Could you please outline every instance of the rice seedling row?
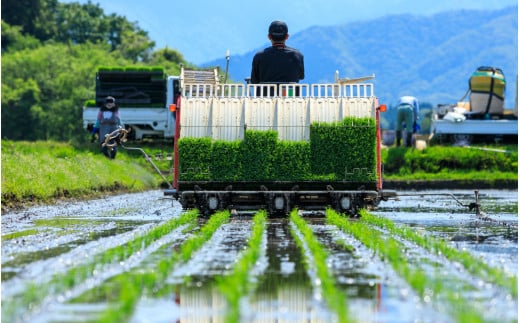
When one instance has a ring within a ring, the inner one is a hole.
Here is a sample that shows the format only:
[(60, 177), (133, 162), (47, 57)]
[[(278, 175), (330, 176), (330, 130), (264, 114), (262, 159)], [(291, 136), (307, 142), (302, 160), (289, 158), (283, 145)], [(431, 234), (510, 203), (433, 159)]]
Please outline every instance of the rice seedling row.
[[(74, 229), (53, 230), (43, 229), (31, 229), (33, 234), (14, 239), (14, 241), (8, 240), (2, 252), (2, 265), (4, 269), (21, 267), (24, 266), (25, 275), (31, 272), (31, 267), (38, 268), (45, 267), (47, 258), (51, 260), (57, 255), (73, 254), (74, 250), (78, 250), (78, 246), (82, 246), (81, 250), (99, 248), (99, 244), (94, 242), (108, 239), (118, 232), (121, 237), (121, 242), (118, 241), (114, 243), (121, 243), (129, 239), (139, 231), (144, 232), (151, 228), (152, 224), (148, 223), (94, 223), (90, 225), (82, 225), (78, 226), (71, 223), (64, 226), (69, 227), (74, 227)], [(4, 281), (10, 278), (15, 278), (20, 272), (4, 270), (2, 276)], [(77, 263), (81, 258), (70, 258), (68, 264)], [(64, 269), (65, 266), (56, 266), (60, 269)], [(40, 261), (34, 262), (35, 258)]]
[[(363, 214), (360, 219), (349, 219), (339, 215), (336, 223), (325, 217), (295, 211), (287, 217), (271, 217), (261, 210), (252, 216), (236, 216), (224, 211), (203, 218), (195, 210), (182, 213), (177, 204), (163, 198), (161, 191), (110, 198), (54, 207), (35, 207), (21, 213), (2, 215), (2, 289), (2, 314), (7, 321), (69, 322), (73, 321), (112, 322), (219, 321), (234, 322), (287, 321), (328, 321), (369, 322), (426, 321), (433, 317), (438, 322), (515, 321), (517, 317), (515, 289), (507, 285), (517, 280), (508, 262), (515, 258), (510, 250), (503, 250), (505, 264), (480, 268), (481, 263), (490, 264), (473, 251), (480, 249), (473, 245), (464, 262), (460, 254), (468, 244), (451, 239), (455, 234), (479, 234), (478, 228), (460, 227), (461, 222), (450, 218), (470, 218), (462, 213), (452, 212), (442, 202), (434, 209), (450, 226), (444, 237), (435, 225), (439, 221), (420, 221), (430, 206), (422, 203), (419, 214), (402, 212), (415, 221), (403, 220), (398, 208)], [(493, 234), (504, 235), (507, 231), (495, 230), (491, 222), (486, 229), (483, 247), (499, 247), (486, 242), (493, 242)], [(514, 251), (515, 244), (502, 244)], [(493, 270), (497, 270), (503, 277), (494, 277)], [(403, 205), (413, 210), (412, 203)]]
[(174, 229), (196, 219), (197, 212), (189, 212), (178, 218), (173, 219), (153, 228), (148, 232), (129, 241), (125, 244), (108, 249), (101, 253), (94, 255), (88, 263), (73, 267), (62, 273), (53, 274), (47, 282), (29, 282), (25, 285), (23, 290), (13, 295), (9, 295), (7, 299), (2, 299), (2, 317), (13, 317), (25, 312), (29, 312), (37, 310), (47, 302), (51, 302), (57, 298), (62, 298), (65, 293), (94, 275), (99, 272), (111, 272), (103, 267), (106, 265), (119, 267), (124, 264), (124, 260), (146, 247), (162, 236), (168, 234)]
[[(55, 253), (48, 254), (46, 249), (31, 252), (35, 257), (40, 256), (34, 259), (30, 258), (26, 259), (27, 263), (18, 261), (20, 256), (12, 257), (15, 260), (10, 260), (3, 264), (2, 283), (4, 290), (2, 297), (8, 297), (21, 291), (27, 280), (37, 284), (44, 284), (49, 282), (53, 276), (64, 273), (72, 267), (84, 265), (91, 262), (91, 256), (101, 253), (106, 250), (107, 246), (115, 247), (126, 244), (137, 236), (148, 232), (154, 225), (150, 223), (137, 226), (134, 230), (88, 242), (83, 245), (76, 246), (76, 248), (57, 245)], [(14, 266), (13, 271), (8, 267), (9, 265)], [(18, 266), (21, 262), (23, 266)], [(62, 251), (62, 253), (57, 253), (58, 251)], [(70, 242), (66, 241), (67, 245)]]
[(422, 267), (421, 260), (411, 261), (407, 248), (390, 234), (383, 233), (363, 220), (352, 222), (342, 217), (332, 210), (327, 210), (326, 214), (328, 222), (338, 226), (362, 242), (391, 264), (394, 269), (413, 287), (425, 302), (434, 302), (441, 312), (445, 307), (452, 317), (461, 322), (480, 322), (485, 320), (485, 311), (481, 303), (468, 300), (468, 296), (473, 287), (463, 281), (455, 280), (449, 275), (443, 274), (444, 267), (438, 265), (432, 266), (427, 270)]
[(338, 322), (347, 322), (350, 320), (348, 310), (348, 303), (344, 294), (336, 288), (336, 283), (327, 267), (327, 259), (328, 255), (322, 246), (318, 241), (304, 219), (300, 217), (297, 210), (293, 210), (290, 214), (291, 223), (294, 225), (291, 232), (301, 249), (303, 253), (310, 253), (306, 259), (306, 264), (311, 272), (315, 273), (310, 275), (313, 282), (321, 295), (319, 298), (323, 297), (329, 307), (337, 316)]
[[(90, 307), (101, 300), (108, 303), (106, 307), (98, 309), (97, 313), (91, 313), (97, 322), (104, 322), (125, 321), (129, 319), (134, 311), (139, 301), (143, 296), (150, 297), (155, 297), (163, 292), (165, 284), (174, 264), (177, 265), (187, 259), (191, 258), (192, 254), (198, 250), (229, 217), (229, 212), (222, 212), (216, 214), (201, 226), (200, 230), (192, 233), (190, 237), (185, 237), (173, 246), (162, 244), (160, 248), (140, 259), (139, 263), (129, 268), (105, 279), (99, 284), (86, 290), (69, 302), (70, 306), (59, 309), (65, 311), (77, 308), (78, 304)], [(49, 313), (50, 317), (60, 315), (60, 312)], [(192, 214), (199, 215), (195, 209)]]
[(468, 272), (479, 277), (485, 281), (503, 287), (515, 297), (519, 296), (518, 295), (517, 276), (505, 272), (497, 268), (492, 267), (487, 264), (467, 251), (454, 248), (445, 242), (430, 235), (419, 234), (407, 226), (396, 226), (394, 222), (385, 218), (373, 215), (368, 212), (362, 212), (361, 221), (388, 230), (388, 232), (414, 242), (419, 246), (431, 251), (432, 253), (442, 255), (449, 260), (461, 263)]
[[(433, 293), (429, 298), (435, 304), (435, 298), (442, 302), (442, 294), (448, 292), (466, 300), (467, 303), (481, 313), (484, 321), (492, 321), (499, 318), (505, 322), (515, 322), (517, 315), (517, 309), (518, 303), (508, 290), (497, 285), (487, 282), (479, 277), (471, 274), (460, 262), (447, 259), (443, 254), (429, 251), (413, 242), (379, 227), (374, 228), (386, 236), (390, 236), (402, 245), (403, 253), (409, 262), (430, 276), (434, 277), (437, 281), (442, 282), (442, 286), (437, 287), (441, 291), (437, 298)], [(489, 303), (494, 305), (488, 308)], [(452, 296), (448, 295), (448, 301)], [(456, 301), (455, 304), (460, 303), (460, 301)]]
[[(145, 292), (150, 292), (155, 288), (159, 288), (165, 281), (174, 264), (178, 262), (184, 262), (190, 259), (193, 253), (202, 247), (202, 245), (208, 241), (219, 227), (229, 219), (230, 215), (228, 211), (215, 213), (200, 230), (180, 245), (178, 253), (174, 253), (171, 257), (164, 258), (157, 264), (158, 270), (154, 272), (147, 272), (135, 275), (129, 274), (122, 274), (114, 278), (114, 284), (111, 284), (111, 301), (109, 306), (101, 315), (99, 322), (125, 321), (130, 317), (141, 295)], [(197, 210), (191, 212), (198, 214)]]
[(247, 249), (242, 252), (229, 275), (223, 277), (217, 280), (219, 290), (224, 296), (227, 302), (228, 306), (226, 317), (226, 322), (239, 322), (241, 318), (244, 319), (247, 317), (245, 313), (241, 313), (240, 309), (246, 306), (241, 306), (241, 302), (247, 302), (248, 295), (255, 288), (255, 282), (252, 276), (254, 267), (259, 258), (263, 253), (266, 240), (265, 231), (267, 215), (265, 211), (261, 210), (254, 214), (251, 236), (248, 242)]
[[(71, 308), (66, 306), (72, 304), (72, 309), (82, 305), (86, 308), (92, 308), (91, 304), (82, 304), (81, 300), (92, 297), (97, 298), (98, 302), (100, 296), (106, 301), (111, 301), (114, 294), (121, 290), (126, 293), (123, 304), (121, 308), (125, 308), (133, 295), (136, 287), (142, 286), (149, 277), (145, 275), (135, 275), (134, 273), (142, 263), (163, 249), (173, 246), (179, 246), (186, 237), (184, 232), (191, 230), (193, 226), (182, 226), (163, 236), (157, 239), (145, 249), (136, 252), (123, 261), (113, 265), (108, 265), (101, 269), (95, 271), (93, 276), (69, 290), (60, 300), (61, 311), (67, 312)], [(98, 308), (99, 313), (96, 315), (92, 311), (89, 314), (93, 321), (103, 321), (117, 319), (124, 317), (122, 312), (116, 314), (111, 318), (103, 317), (102, 313), (109, 312), (110, 303), (107, 303), (103, 306)], [(53, 302), (37, 315), (40, 317), (44, 316), (47, 321), (55, 321), (63, 315), (55, 308), (56, 302)], [(134, 276), (134, 283), (128, 285), (128, 281), (120, 277), (129, 275)]]
[(325, 219), (309, 219), (309, 223), (316, 237), (329, 253), (327, 260), (328, 267), (337, 283), (339, 289), (347, 295), (352, 319), (356, 322), (392, 322), (397, 316), (400, 321), (407, 322), (421, 321), (429, 317), (435, 317), (437, 322), (450, 322), (449, 316), (433, 308), (430, 303), (423, 302), (420, 297), (410, 286), (389, 264), (385, 259), (380, 258), (377, 254), (351, 235), (340, 230), (337, 226), (325, 223)]

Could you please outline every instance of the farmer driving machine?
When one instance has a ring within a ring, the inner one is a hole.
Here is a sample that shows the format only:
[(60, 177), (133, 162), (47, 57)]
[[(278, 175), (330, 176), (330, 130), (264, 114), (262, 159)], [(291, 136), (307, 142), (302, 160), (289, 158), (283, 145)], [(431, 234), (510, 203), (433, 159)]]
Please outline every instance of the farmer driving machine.
[(172, 189), (165, 191), (165, 195), (172, 196), (180, 202), (184, 209), (197, 208), (205, 215), (225, 208), (240, 211), (264, 209), (273, 214), (286, 214), (294, 208), (306, 211), (323, 210), (328, 206), (344, 213), (355, 214), (361, 208), (375, 207), (382, 200), (395, 195), (394, 191), (383, 191), (380, 147), (379, 114), (387, 107), (379, 105), (372, 84), (351, 82), (324, 84), (221, 84), (215, 78), (205, 77), (183, 69), (180, 76), (181, 94), (176, 103), (169, 109), (176, 112), (176, 122), (174, 140), (174, 174)]

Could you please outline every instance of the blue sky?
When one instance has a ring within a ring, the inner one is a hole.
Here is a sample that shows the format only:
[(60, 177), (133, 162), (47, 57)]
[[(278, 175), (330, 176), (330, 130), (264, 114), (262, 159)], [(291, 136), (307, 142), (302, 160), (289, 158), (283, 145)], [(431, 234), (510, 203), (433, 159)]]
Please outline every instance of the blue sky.
[[(289, 34), (295, 34), (313, 26), (321, 26), (338, 25), (357, 21), (368, 20), (390, 14), (407, 13), (417, 15), (429, 15), (444, 11), (463, 9), (497, 9), (518, 4), (518, 0), (358, 0), (238, 0), (217, 1), (209, 0), (190, 0), (186, 1), (164, 0), (90, 0), (94, 3), (98, 3), (107, 14), (115, 13), (126, 17), (129, 21), (137, 22), (140, 27), (149, 33), (150, 38), (156, 42), (156, 48), (168, 47), (180, 51), (189, 62), (200, 64), (225, 56), (226, 50), (230, 51), (231, 56), (245, 53), (264, 46), (267, 42), (267, 30), (270, 22), (277, 19), (286, 21), (289, 28)], [(74, 1), (61, 1), (86, 3), (86, 0)]]

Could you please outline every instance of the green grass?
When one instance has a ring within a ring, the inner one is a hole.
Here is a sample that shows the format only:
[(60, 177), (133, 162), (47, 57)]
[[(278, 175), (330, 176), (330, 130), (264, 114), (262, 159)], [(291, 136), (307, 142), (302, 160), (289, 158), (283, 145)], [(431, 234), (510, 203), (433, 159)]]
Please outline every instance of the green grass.
[(475, 179), (488, 181), (491, 182), (498, 180), (518, 180), (518, 173), (514, 172), (483, 171), (461, 170), (455, 170), (445, 169), (435, 173), (429, 173), (422, 171), (417, 171), (413, 173), (391, 173), (385, 172), (383, 178), (389, 180), (404, 180), (408, 181), (415, 180), (461, 180), (474, 181)]
[(493, 148), (504, 149), (511, 153), (499, 153), (494, 151), (475, 149), (470, 149), (463, 147), (439, 146), (429, 146), (424, 150), (411, 149), (403, 147), (395, 147), (382, 150), (382, 161), (384, 165), (385, 178), (390, 179), (402, 179), (411, 180), (415, 179), (428, 180), (440, 179), (445, 180), (471, 180), (477, 178), (483, 180), (506, 179), (518, 179), (518, 148), (516, 145), (512, 146), (501, 146)]
[(103, 192), (115, 190), (120, 191), (140, 191), (157, 187), (158, 183), (157, 177), (145, 167), (127, 155), (122, 153), (117, 156), (115, 160), (109, 160), (100, 153), (87, 150), (80, 150), (67, 143), (47, 142), (24, 142), (2, 141), (2, 154), (1, 158), (2, 166), (2, 205), (27, 201), (38, 201), (49, 202), (57, 198), (68, 197), (81, 197)]

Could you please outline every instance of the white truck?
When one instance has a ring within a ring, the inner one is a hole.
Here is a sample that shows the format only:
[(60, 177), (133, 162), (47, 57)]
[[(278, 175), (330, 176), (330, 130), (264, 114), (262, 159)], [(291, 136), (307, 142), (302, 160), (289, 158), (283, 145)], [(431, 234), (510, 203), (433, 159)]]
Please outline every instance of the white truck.
[(118, 105), (121, 118), (127, 129), (132, 128), (128, 135), (132, 139), (140, 140), (144, 138), (173, 138), (175, 129), (175, 106), (179, 101), (181, 78), (183, 82), (198, 83), (206, 83), (218, 85), (219, 81), (218, 69), (196, 70), (181, 69), (181, 76), (167, 76), (162, 68), (130, 67), (116, 67), (114, 68), (99, 68), (96, 74), (96, 98), (86, 102), (83, 108), (83, 125), (86, 130), (90, 131), (95, 123), (99, 108), (107, 96), (114, 96)]
[(505, 114), (499, 118), (481, 119), (468, 119), (462, 110), (466, 109), (450, 105), (439, 105), (434, 112), (432, 122), (432, 135), (438, 137), (445, 137), (454, 144), (459, 145), (467, 145), (477, 140), (492, 141), (500, 141), (509, 138), (516, 139), (518, 135), (518, 122), (517, 115), (511, 112)]
[[(469, 89), (465, 96), (456, 104), (438, 105), (433, 111), (431, 127), (431, 134), (441, 140), (446, 139), (457, 145), (468, 145), (476, 140), (493, 141), (508, 139), (516, 140), (518, 135), (518, 109), (516, 104), (515, 110), (504, 109), (504, 96), (506, 84), (502, 71), (498, 68), (482, 66), (473, 73), (469, 80)], [(463, 101), (469, 92), (469, 101)]]

